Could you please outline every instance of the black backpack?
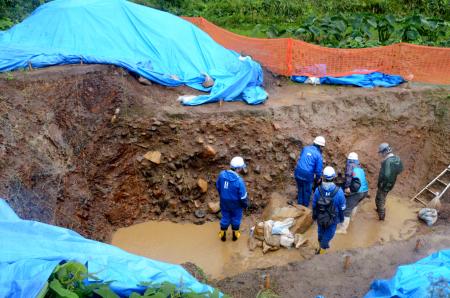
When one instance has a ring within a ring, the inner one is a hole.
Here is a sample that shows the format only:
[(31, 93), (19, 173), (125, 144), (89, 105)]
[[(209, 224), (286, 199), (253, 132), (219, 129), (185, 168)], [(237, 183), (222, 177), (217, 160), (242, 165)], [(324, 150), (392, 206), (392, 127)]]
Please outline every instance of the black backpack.
[(352, 177), (351, 184), (350, 182), (350, 187), (349, 187), (352, 193), (355, 193), (359, 191), (357, 190), (359, 190), (361, 186), (361, 182), (359, 178), (357, 177)]
[(334, 197), (339, 190), (339, 187), (336, 186), (332, 192), (326, 192), (323, 187), (319, 187), (320, 198), (318, 200), (316, 204), (317, 214), (317, 223), (324, 228), (327, 228), (333, 224), (337, 215), (336, 209), (333, 202)]

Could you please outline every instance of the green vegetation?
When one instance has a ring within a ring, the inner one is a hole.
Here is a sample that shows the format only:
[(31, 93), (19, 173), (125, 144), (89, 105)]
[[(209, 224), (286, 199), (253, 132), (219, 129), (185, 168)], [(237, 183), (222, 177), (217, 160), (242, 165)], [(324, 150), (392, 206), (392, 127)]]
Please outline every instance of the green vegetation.
[(36, 8), (40, 5), (49, 1), (47, 0), (0, 0), (0, 30), (5, 30), (12, 26), (12, 25), (21, 21), (30, 13)]
[[(192, 16), (201, 16), (236, 33), (256, 37), (274, 38), (279, 37), (292, 37), (329, 47), (353, 48), (370, 47), (390, 44), (401, 41), (425, 45), (450, 47), (450, 5), (449, 0), (332, 0), (326, 1), (304, 0), (195, 0), (131, 0), (137, 3), (153, 7), (179, 15)], [(49, 0), (0, 0), (0, 30), (8, 28), (14, 23), (21, 21), (24, 17), (40, 4)]]
[(178, 15), (195, 16), (201, 16), (236, 33), (256, 37), (274, 38), (279, 37), (292, 37), (329, 47), (352, 48), (370, 47), (391, 44), (397, 42), (407, 42), (425, 45), (450, 47), (450, 11), (449, 0), (336, 0), (324, 1), (302, 0), (232, 0), (228, 1), (208, 0), (199, 1), (177, 0), (134, 0), (135, 2), (171, 12)]
[[(68, 262), (57, 266), (51, 275), (46, 285), (38, 296), (38, 298), (84, 298), (91, 297), (114, 298), (120, 298), (110, 288), (111, 282), (101, 282), (93, 275), (88, 273), (87, 268), (82, 264), (75, 262)], [(142, 295), (134, 292), (130, 294), (129, 298), (219, 298), (219, 291), (215, 290), (214, 293), (196, 293), (190, 290), (183, 292), (174, 285), (168, 282), (157, 284), (143, 282), (141, 285), (145, 291)], [(88, 278), (98, 281), (97, 282), (86, 284), (85, 281)]]

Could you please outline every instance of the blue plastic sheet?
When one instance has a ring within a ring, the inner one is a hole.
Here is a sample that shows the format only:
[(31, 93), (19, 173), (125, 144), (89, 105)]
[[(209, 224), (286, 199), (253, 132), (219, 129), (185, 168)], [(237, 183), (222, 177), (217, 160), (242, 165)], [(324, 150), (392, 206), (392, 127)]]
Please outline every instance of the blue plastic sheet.
[(15, 213), (4, 200), (0, 199), (0, 297), (28, 298), (36, 296), (44, 286), (48, 278), (56, 266), (62, 261), (77, 261), (87, 265), (90, 272), (105, 281), (112, 281), (111, 288), (121, 296), (128, 296), (132, 290), (143, 290), (138, 284), (145, 281), (151, 281), (157, 283), (168, 281), (186, 289), (191, 289), (197, 292), (212, 292), (212, 288), (199, 282), (180, 266), (157, 261), (131, 254), (111, 245), (87, 239), (70, 230), (38, 222), (19, 219)]
[[(242, 100), (249, 104), (261, 104), (267, 99), (267, 94), (261, 87), (263, 80), (263, 73), (260, 65), (248, 57), (243, 58), (236, 52), (226, 49), (214, 41), (211, 37), (194, 25), (174, 15), (123, 0), (55, 0), (41, 6), (21, 23), (4, 32), (0, 32), (0, 72), (27, 67), (29, 62), (35, 68), (61, 64), (96, 63), (103, 64), (112, 64), (123, 67), (150, 80), (166, 86), (176, 86), (185, 85), (209, 93), (184, 102), (188, 105), (197, 105), (221, 100), (228, 101)], [(213, 87), (206, 88), (202, 86), (206, 73), (216, 81)]]
[[(377, 280), (373, 281), (370, 291), (366, 294), (365, 298), (388, 298), (392, 297), (405, 298), (421, 298), (428, 297), (432, 298), (443, 297), (450, 297), (450, 250), (444, 250), (433, 254), (415, 263), (398, 267), (398, 269), (394, 277), (389, 280)], [(443, 292), (438, 296), (439, 291)], [(434, 290), (434, 297), (432, 294)]]
[[(373, 72), (368, 74), (353, 74), (348, 76), (338, 77), (334, 77), (326, 76), (320, 78), (320, 84), (341, 85), (349, 85), (368, 88), (379, 87), (394, 87), (406, 81), (400, 76), (396, 75), (390, 75), (379, 72)], [(300, 83), (304, 83), (309, 78), (305, 76), (292, 76), (291, 79), (292, 81)]]

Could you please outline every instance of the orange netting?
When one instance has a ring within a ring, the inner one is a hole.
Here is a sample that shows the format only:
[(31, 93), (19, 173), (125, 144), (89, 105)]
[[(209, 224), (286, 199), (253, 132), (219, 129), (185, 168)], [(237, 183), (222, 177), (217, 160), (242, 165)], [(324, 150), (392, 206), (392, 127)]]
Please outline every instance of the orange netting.
[(294, 75), (317, 76), (340, 76), (358, 73), (366, 73), (372, 71), (379, 71), (384, 73), (400, 75), (409, 80), (428, 83), (443, 84), (450, 84), (450, 48), (431, 47), (400, 43), (382, 47), (358, 49), (345, 49), (327, 48), (290, 38), (271, 39), (253, 38), (243, 36), (233, 33), (215, 25), (200, 17), (183, 17), (208, 33), (216, 41), (225, 47), (236, 51), (244, 55), (249, 55), (267, 68), (275, 73), (289, 76)]

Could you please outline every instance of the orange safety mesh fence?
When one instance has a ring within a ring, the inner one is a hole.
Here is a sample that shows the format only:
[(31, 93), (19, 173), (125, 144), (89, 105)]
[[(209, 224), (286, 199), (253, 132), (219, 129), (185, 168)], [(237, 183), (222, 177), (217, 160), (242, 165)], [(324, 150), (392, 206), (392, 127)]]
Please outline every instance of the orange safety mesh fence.
[(367, 73), (373, 71), (379, 71), (384, 73), (401, 75), (408, 80), (438, 84), (450, 84), (450, 48), (446, 48), (422, 46), (404, 43), (399, 43), (387, 46), (373, 48), (351, 49), (345, 49), (327, 48), (290, 38), (269, 39), (248, 37), (239, 35), (226, 30), (209, 22), (205, 19), (200, 17), (183, 17), (207, 33), (217, 42), (227, 48), (234, 50), (243, 55), (249, 55), (272, 72), (288, 76), (294, 75), (315, 76), (341, 76), (358, 73)]

